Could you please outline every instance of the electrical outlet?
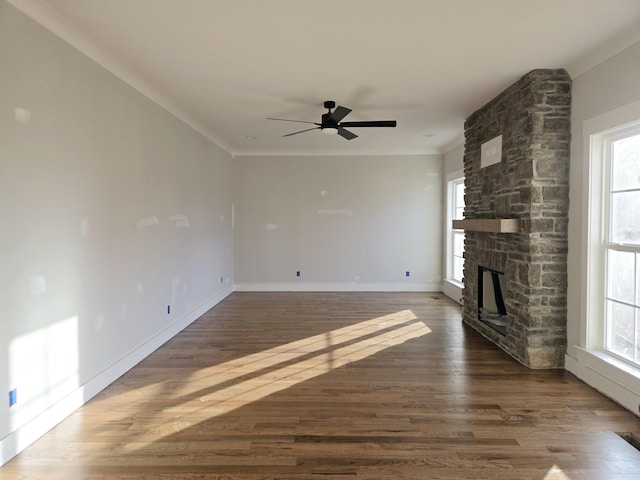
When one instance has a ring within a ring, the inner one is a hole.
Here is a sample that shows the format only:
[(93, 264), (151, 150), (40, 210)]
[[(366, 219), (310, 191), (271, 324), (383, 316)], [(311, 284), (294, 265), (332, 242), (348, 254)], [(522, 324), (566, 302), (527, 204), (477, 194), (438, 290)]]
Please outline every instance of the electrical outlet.
[(410, 271), (406, 271), (405, 275), (406, 277), (410, 277)]
[(14, 390), (9, 391), (9, 407), (10, 407), (14, 406), (17, 402), (17, 388), (12, 389)]
[(169, 304), (167, 307), (167, 314), (170, 314), (171, 312), (171, 308)]
[(296, 274), (297, 277), (300, 277), (301, 276), (301, 272), (299, 271), (297, 271)]

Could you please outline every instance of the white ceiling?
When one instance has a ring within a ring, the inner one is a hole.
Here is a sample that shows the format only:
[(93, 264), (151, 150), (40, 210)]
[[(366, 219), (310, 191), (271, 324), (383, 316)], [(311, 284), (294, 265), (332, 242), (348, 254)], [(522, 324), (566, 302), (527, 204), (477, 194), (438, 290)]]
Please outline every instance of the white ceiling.
[[(85, 34), (76, 32), (74, 43), (94, 43), (84, 50), (105, 64), (127, 73), (119, 75), (153, 96), (233, 154), (305, 154), (428, 153), (442, 151), (460, 142), (465, 118), (533, 68), (566, 68), (573, 77), (640, 39), (640, 0), (141, 0), (48, 0), (10, 0), (19, 9), (61, 14)], [(303, 129), (307, 125), (266, 120), (268, 116), (318, 122), (326, 99), (354, 110), (344, 121), (397, 119), (397, 129), (352, 129), (360, 137), (350, 141), (315, 131), (285, 138), (281, 135)]]

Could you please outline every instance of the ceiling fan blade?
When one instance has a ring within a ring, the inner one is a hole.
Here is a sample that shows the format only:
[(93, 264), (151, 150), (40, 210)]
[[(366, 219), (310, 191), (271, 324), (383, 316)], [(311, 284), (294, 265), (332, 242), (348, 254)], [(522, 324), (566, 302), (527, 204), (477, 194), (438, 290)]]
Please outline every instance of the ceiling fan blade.
[(338, 126), (338, 135), (339, 135), (348, 140), (350, 140), (358, 137), (358, 135), (354, 134), (354, 133), (347, 130), (341, 126)]
[(352, 111), (353, 110), (340, 106), (338, 106), (331, 115), (328, 119), (329, 122), (333, 122), (338, 123)]
[(283, 135), (283, 137), (287, 137), (301, 133), (313, 130), (320, 129), (320, 127), (313, 127), (315, 128), (311, 128), (300, 131), (294, 132), (289, 134)]
[(309, 124), (320, 125), (319, 123), (307, 121), (294, 120), (277, 118), (272, 118), (268, 117), (267, 119), (272, 120), (283, 121), (301, 123), (305, 123)]
[(340, 125), (344, 127), (396, 127), (397, 123), (394, 119), (394, 121), (366, 121), (346, 122), (342, 122)]

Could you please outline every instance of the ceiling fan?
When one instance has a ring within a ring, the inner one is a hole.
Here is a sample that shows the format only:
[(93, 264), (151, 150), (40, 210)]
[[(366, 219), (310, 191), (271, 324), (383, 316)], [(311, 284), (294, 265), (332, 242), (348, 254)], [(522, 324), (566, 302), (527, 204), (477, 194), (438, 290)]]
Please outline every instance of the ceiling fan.
[(391, 121), (365, 121), (341, 122), (352, 110), (341, 106), (336, 106), (334, 101), (324, 101), (324, 108), (328, 109), (327, 113), (322, 114), (322, 118), (321, 123), (305, 121), (276, 118), (267, 118), (270, 120), (287, 121), (291, 122), (304, 123), (316, 125), (315, 127), (283, 135), (283, 137), (286, 137), (313, 130), (319, 129), (326, 134), (337, 134), (350, 141), (358, 136), (345, 128), (347, 127), (396, 127), (397, 122), (395, 120)]

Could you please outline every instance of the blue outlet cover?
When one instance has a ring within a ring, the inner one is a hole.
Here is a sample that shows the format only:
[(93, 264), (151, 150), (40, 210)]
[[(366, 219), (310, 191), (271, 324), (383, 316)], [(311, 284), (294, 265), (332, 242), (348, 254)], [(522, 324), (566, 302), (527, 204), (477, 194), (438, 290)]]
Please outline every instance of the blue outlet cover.
[(406, 277), (408, 277), (410, 276), (410, 272), (408, 271), (406, 271), (406, 275), (405, 273)]
[(17, 389), (14, 389), (9, 392), (9, 405), (10, 407), (16, 404), (17, 402)]

